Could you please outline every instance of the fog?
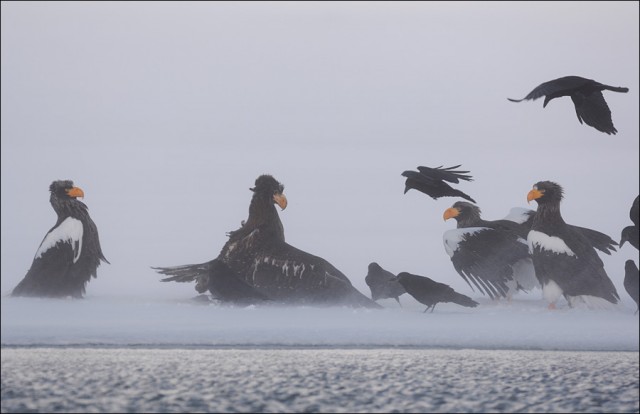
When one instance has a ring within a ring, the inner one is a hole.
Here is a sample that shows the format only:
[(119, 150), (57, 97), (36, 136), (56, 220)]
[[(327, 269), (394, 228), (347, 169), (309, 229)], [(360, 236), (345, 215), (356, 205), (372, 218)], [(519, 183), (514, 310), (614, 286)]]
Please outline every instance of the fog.
[[(508, 308), (488, 302), (471, 289), (455, 271), (443, 247), (442, 234), (456, 225), (441, 216), (458, 198), (432, 199), (413, 190), (404, 195), (404, 171), (419, 166), (462, 165), (475, 179), (456, 186), (476, 200), (486, 219), (503, 218), (512, 207), (527, 207), (526, 195), (536, 181), (553, 180), (566, 189), (561, 212), (568, 223), (596, 229), (619, 241), (621, 229), (630, 224), (629, 209), (638, 192), (639, 182), (639, 23), (638, 2), (469, 3), (407, 2), (191, 2), (116, 2), (58, 3), (2, 2), (1, 71), (1, 246), (2, 340), (11, 342), (5, 323), (17, 329), (29, 320), (21, 315), (29, 303), (45, 312), (48, 307), (94, 312), (97, 319), (124, 316), (105, 305), (148, 303), (158, 306), (180, 303), (188, 309), (184, 317), (209, 318), (217, 309), (184, 304), (196, 294), (193, 284), (162, 283), (151, 267), (205, 262), (217, 256), (227, 237), (246, 218), (254, 179), (267, 172), (282, 182), (290, 205), (280, 213), (288, 243), (324, 258), (346, 274), (359, 290), (370, 295), (363, 279), (372, 260), (393, 273), (404, 271), (431, 277), (483, 302), (474, 310), (443, 306), (443, 311), (477, 316)], [(6, 298), (28, 270), (41, 240), (57, 219), (49, 203), (48, 185), (56, 179), (72, 179), (85, 193), (84, 200), (99, 230), (103, 252), (111, 264), (102, 264), (82, 303)], [(541, 100), (514, 104), (505, 98), (522, 98), (540, 83), (566, 75), (576, 75), (630, 89), (626, 94), (603, 91), (619, 134), (609, 136), (578, 122), (570, 98), (556, 99), (543, 109)], [(628, 244), (609, 256), (600, 254), (622, 300), (617, 310), (591, 314), (613, 330), (619, 317), (631, 316), (636, 307), (622, 286), (626, 259), (638, 260), (638, 251)], [(549, 319), (539, 290), (516, 298), (515, 313)], [(422, 306), (404, 294), (405, 309), (398, 310), (395, 301), (385, 302), (384, 320), (435, 316), (420, 314)], [(630, 330), (623, 339), (637, 347), (637, 316)], [(222, 315), (248, 315), (252, 309), (235, 310)]]
[(553, 312), (548, 311), (543, 301), (522, 299), (507, 303), (495, 303), (481, 298), (479, 307), (471, 309), (451, 304), (438, 304), (433, 313), (422, 313), (424, 307), (403, 294), (400, 299), (403, 304), (402, 309), (394, 302), (381, 301), (387, 308), (380, 310), (354, 309), (340, 307), (329, 308), (251, 307), (242, 308), (201, 305), (189, 300), (94, 297), (82, 301), (69, 299), (2, 298), (2, 346), (178, 347), (360, 347), (396, 347), (588, 351), (638, 351), (638, 317), (624, 308), (609, 310), (563, 309)]

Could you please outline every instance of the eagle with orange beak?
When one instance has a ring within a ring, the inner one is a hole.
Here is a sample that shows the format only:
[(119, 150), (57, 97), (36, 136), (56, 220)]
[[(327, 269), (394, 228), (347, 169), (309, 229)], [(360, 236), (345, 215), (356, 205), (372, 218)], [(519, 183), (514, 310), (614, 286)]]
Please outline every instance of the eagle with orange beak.
[(96, 225), (89, 215), (87, 206), (76, 198), (84, 197), (83, 189), (75, 187), (72, 180), (61, 180), (53, 182), (50, 186), (50, 202), (58, 217), (55, 225), (45, 236), (36, 253), (31, 266), (26, 275), (12, 291), (12, 296), (63, 297), (70, 296), (76, 298), (83, 297), (87, 283), (93, 278), (97, 277), (97, 269), (102, 261), (109, 263), (102, 253)]
[(500, 220), (490, 221), (482, 219), (480, 207), (467, 202), (459, 201), (444, 211), (443, 217), (445, 221), (452, 218), (457, 221), (457, 228), (444, 232), (443, 239), (445, 249), (451, 258), (452, 263), (456, 271), (471, 287), (475, 286), (480, 292), (487, 295), (493, 299), (504, 297), (511, 300), (512, 295), (519, 290), (528, 291), (539, 286), (536, 279), (525, 239), (519, 233), (519, 224), (508, 220)]
[(615, 287), (605, 271), (603, 263), (589, 239), (579, 231), (566, 224), (560, 212), (560, 204), (563, 197), (563, 189), (559, 184), (549, 181), (539, 181), (527, 195), (527, 202), (535, 201), (539, 204), (526, 240), (532, 257), (535, 271), (550, 309), (555, 309), (558, 300), (562, 295), (571, 307), (584, 303), (588, 308), (602, 308), (618, 303), (619, 297)]
[(284, 229), (275, 205), (284, 210), (288, 204), (283, 185), (270, 175), (261, 175), (256, 179), (247, 219), (240, 228), (229, 233), (229, 238), (216, 259), (202, 264), (154, 268), (157, 272), (169, 276), (161, 281), (196, 282), (196, 289), (199, 293), (210, 292), (213, 298), (223, 303), (238, 305), (273, 303), (292, 305), (341, 306), (380, 308), (378, 304), (357, 290), (345, 275), (325, 259), (305, 252), (285, 242)]

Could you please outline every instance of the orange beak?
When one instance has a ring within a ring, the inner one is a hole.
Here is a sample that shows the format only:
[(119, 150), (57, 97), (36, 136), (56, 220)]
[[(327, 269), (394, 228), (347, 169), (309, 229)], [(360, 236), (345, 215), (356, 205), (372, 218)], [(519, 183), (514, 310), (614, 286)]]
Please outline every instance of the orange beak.
[(71, 189), (67, 190), (67, 195), (70, 197), (76, 198), (79, 197), (83, 198), (84, 197), (84, 193), (83, 190), (78, 187), (72, 187)]
[(285, 195), (281, 193), (275, 193), (273, 197), (274, 202), (278, 204), (283, 211), (287, 206), (289, 204)]
[(528, 203), (529, 203), (533, 200), (538, 199), (542, 197), (544, 193), (536, 189), (533, 189), (528, 193), (527, 198)]
[(443, 218), (445, 221), (451, 218), (457, 217), (460, 213), (460, 211), (456, 208), (450, 207), (452, 208), (449, 208), (444, 211)]

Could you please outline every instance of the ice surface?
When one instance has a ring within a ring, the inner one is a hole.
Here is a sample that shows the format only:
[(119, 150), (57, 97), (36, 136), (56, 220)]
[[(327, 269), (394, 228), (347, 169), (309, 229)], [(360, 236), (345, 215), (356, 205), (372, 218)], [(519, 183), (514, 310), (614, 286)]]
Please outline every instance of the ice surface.
[(496, 351), (484, 350), (402, 349), (171, 349), (39, 348), (4, 348), (2, 355), (2, 412), (125, 413), (151, 412), (170, 413), (190, 412), (277, 413), (383, 413), (387, 412), (432, 413), (638, 413), (638, 358), (635, 352)]
[(583, 308), (564, 308), (554, 311), (548, 311), (538, 292), (535, 298), (515, 298), (512, 303), (491, 301), (484, 298), (476, 298), (482, 305), (471, 310), (454, 304), (438, 304), (433, 313), (422, 313), (425, 307), (406, 295), (401, 296), (402, 308), (393, 300), (383, 300), (384, 310), (371, 310), (344, 308), (278, 307), (227, 307), (186, 299), (90, 296), (83, 300), (22, 298), (3, 297), (1, 302), (2, 312), (1, 345), (51, 345), (250, 346), (357, 347), (430, 347), (496, 349), (638, 351), (638, 317), (631, 308), (622, 304), (611, 310), (590, 310)]

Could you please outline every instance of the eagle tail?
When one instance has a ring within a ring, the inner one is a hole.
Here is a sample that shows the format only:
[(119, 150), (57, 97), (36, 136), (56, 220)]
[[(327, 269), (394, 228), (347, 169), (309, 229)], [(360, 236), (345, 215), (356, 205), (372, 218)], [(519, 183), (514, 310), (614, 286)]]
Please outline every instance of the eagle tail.
[(348, 298), (346, 302), (352, 307), (358, 307), (374, 309), (382, 309), (383, 307), (360, 292), (354, 287), (353, 287), (352, 291), (347, 294)]
[(167, 267), (150, 267), (157, 272), (164, 275), (171, 276), (160, 280), (166, 282), (172, 281), (184, 283), (185, 282), (191, 282), (208, 275), (214, 263), (217, 259), (201, 264), (195, 264)]

